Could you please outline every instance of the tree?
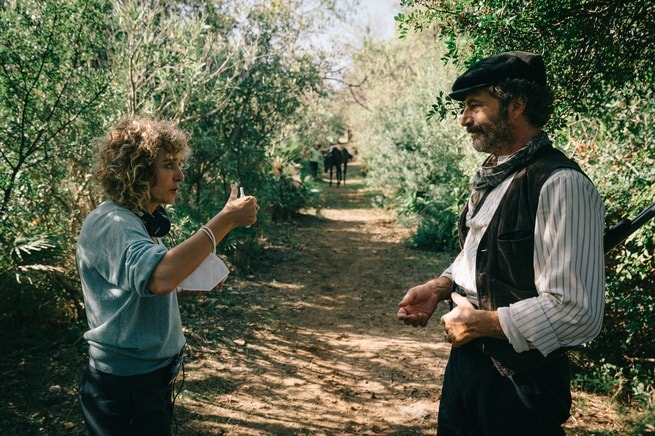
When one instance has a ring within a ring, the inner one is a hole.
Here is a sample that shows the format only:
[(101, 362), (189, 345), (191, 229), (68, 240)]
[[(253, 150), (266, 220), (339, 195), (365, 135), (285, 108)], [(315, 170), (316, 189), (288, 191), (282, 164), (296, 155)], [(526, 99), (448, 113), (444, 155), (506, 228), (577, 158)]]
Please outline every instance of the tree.
[(233, 31), (239, 36), (243, 69), (238, 85), (231, 88), (231, 96), (225, 103), (219, 114), (207, 117), (192, 127), (197, 139), (189, 179), (197, 205), (204, 204), (219, 191), (225, 193), (230, 182), (241, 182), (252, 193), (256, 193), (264, 205), (268, 204), (270, 212), (274, 213), (280, 205), (297, 208), (303, 205), (292, 205), (280, 200), (280, 196), (287, 198), (288, 189), (301, 188), (285, 180), (292, 175), (289, 157), (278, 151), (297, 133), (297, 123), (303, 116), (308, 96), (324, 92), (321, 72), (324, 67), (319, 57), (312, 56), (301, 42), (305, 31), (313, 25), (311, 19), (299, 15), (301, 3), (294, 0), (271, 3), (256, 3), (247, 13), (243, 24)]
[(408, 29), (437, 29), (447, 42), (449, 49), (447, 57), (460, 64), (468, 64), (494, 52), (513, 50), (524, 50), (543, 54), (553, 86), (560, 99), (559, 108), (578, 111), (591, 110), (604, 100), (607, 92), (622, 89), (626, 84), (639, 83), (654, 89), (653, 72), (655, 68), (655, 29), (652, 25), (655, 20), (655, 4), (653, 0), (637, 1), (591, 0), (578, 1), (564, 0), (533, 0), (529, 1), (511, 0), (402, 0), (400, 5), (411, 9), (407, 14), (401, 13), (396, 18), (405, 34)]
[(52, 175), (61, 176), (60, 167), (67, 168), (68, 160), (79, 154), (75, 148), (75, 137), (89, 126), (86, 118), (97, 114), (110, 78), (103, 69), (106, 64), (103, 38), (105, 5), (103, 1), (60, 0), (48, 2), (26, 0), (18, 2), (5, 2), (0, 9), (0, 105), (0, 190), (0, 222), (6, 228), (1, 234), (6, 235), (21, 228), (23, 223), (14, 221), (17, 216), (32, 215), (34, 211), (47, 211), (56, 204), (51, 195), (58, 187), (59, 178), (50, 179)]
[(124, 116), (149, 114), (181, 122), (198, 120), (218, 113), (229, 99), (247, 70), (250, 59), (239, 52), (249, 49), (230, 39), (235, 29), (236, 21), (220, 8), (225, 3), (209, 3), (200, 8), (200, 3), (192, 1), (178, 2), (167, 0), (115, 0), (112, 9), (113, 22), (109, 55), (117, 78), (112, 83), (119, 102), (124, 105)]
[(409, 35), (405, 41), (383, 42), (367, 41), (355, 55), (353, 65), (346, 77), (346, 82), (354, 85), (343, 89), (340, 98), (344, 116), (354, 133), (355, 142), (362, 157), (368, 180), (383, 193), (379, 202), (394, 212), (400, 221), (417, 229), (412, 241), (416, 246), (426, 249), (448, 251), (457, 247), (456, 221), (463, 198), (468, 192), (469, 179), (465, 174), (468, 151), (462, 130), (453, 119), (426, 121), (426, 112), (437, 90), (450, 84), (455, 75), (454, 67), (442, 65), (441, 59), (445, 49), (430, 33)]
[(215, 210), (223, 205), (231, 183), (242, 183), (251, 194), (257, 194), (262, 204), (279, 204), (280, 183), (290, 189), (295, 185), (277, 177), (287, 172), (274, 171), (270, 162), (285, 162), (276, 153), (289, 136), (293, 136), (308, 96), (324, 91), (321, 70), (325, 67), (322, 57), (310, 52), (310, 47), (302, 43), (303, 36), (316, 25), (314, 17), (301, 14), (303, 3), (298, 0), (241, 3), (233, 2), (208, 3), (192, 0), (177, 2), (168, 0), (144, 1), (118, 1), (114, 1), (112, 33), (109, 57), (116, 75), (111, 88), (124, 106), (123, 115), (145, 114), (177, 120), (191, 134), (193, 154), (186, 171), (186, 183), (176, 210), (192, 218), (186, 223), (190, 228), (205, 217), (207, 210)]
[[(10, 293), (3, 294), (3, 302), (13, 310), (23, 307), (41, 306), (50, 301), (77, 300), (79, 292), (65, 277), (67, 261), (71, 258), (64, 256), (72, 244), (78, 217), (84, 214), (77, 205), (88, 163), (85, 152), (86, 140), (97, 125), (111, 76), (106, 72), (105, 31), (106, 2), (102, 1), (57, 0), (46, 2), (25, 0), (3, 2), (0, 6), (0, 175), (0, 290), (11, 289)], [(32, 289), (41, 286), (49, 291), (47, 295), (35, 295)], [(65, 311), (67, 302), (58, 307)], [(33, 317), (34, 313), (27, 310), (27, 316)]]

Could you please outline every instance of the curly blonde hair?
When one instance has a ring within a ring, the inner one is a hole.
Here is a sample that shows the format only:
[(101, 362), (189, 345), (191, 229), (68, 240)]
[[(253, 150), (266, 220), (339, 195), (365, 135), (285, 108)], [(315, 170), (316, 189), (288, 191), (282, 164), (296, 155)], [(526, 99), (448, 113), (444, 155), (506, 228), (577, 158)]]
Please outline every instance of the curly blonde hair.
[(190, 153), (187, 135), (172, 121), (162, 121), (145, 118), (130, 118), (122, 121), (109, 131), (107, 135), (99, 139), (97, 152), (95, 158), (95, 177), (102, 189), (111, 200), (135, 212), (143, 209), (150, 199), (150, 188), (156, 182), (153, 166), (160, 148), (171, 155), (177, 156), (181, 155), (182, 160), (186, 159)]

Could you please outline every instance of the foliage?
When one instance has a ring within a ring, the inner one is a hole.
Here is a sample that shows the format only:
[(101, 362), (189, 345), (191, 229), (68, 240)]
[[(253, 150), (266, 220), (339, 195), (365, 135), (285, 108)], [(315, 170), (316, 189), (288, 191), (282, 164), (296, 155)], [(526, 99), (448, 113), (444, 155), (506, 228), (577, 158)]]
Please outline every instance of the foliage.
[[(302, 183), (288, 171), (299, 157), (284, 153), (284, 144), (296, 134), (294, 127), (302, 117), (307, 94), (322, 94), (320, 67), (303, 50), (293, 49), (301, 35), (299, 31), (307, 25), (297, 21), (293, 12), (295, 2), (287, 2), (267, 8), (260, 5), (254, 8), (249, 15), (249, 25), (239, 28), (239, 34), (248, 44), (246, 62), (237, 86), (230, 90), (230, 96), (222, 103), (220, 114), (203, 116), (191, 123), (185, 123), (195, 139), (193, 156), (188, 173), (189, 201), (183, 201), (194, 215), (207, 211), (207, 207), (218, 194), (226, 192), (230, 183), (239, 183), (249, 194), (256, 195), (268, 218), (274, 220), (285, 219), (305, 205)], [(225, 246), (231, 254), (243, 260), (238, 263), (245, 268), (248, 256), (235, 254), (253, 252), (243, 244), (228, 241)], [(256, 232), (238, 233), (227, 237), (256, 237)], [(208, 113), (206, 107), (201, 107), (197, 113)], [(256, 226), (261, 231), (263, 224)]]
[(270, 208), (271, 218), (275, 221), (287, 221), (293, 217), (297, 212), (309, 203), (309, 185), (302, 182), (300, 168), (299, 166), (286, 163), (281, 159), (274, 159), (269, 191), (265, 197)]
[[(561, 136), (576, 139), (571, 141), (568, 148), (595, 182), (606, 202), (606, 221), (608, 228), (622, 219), (632, 219), (653, 202), (655, 195), (655, 136), (651, 128), (655, 111), (652, 91), (629, 86), (613, 100), (608, 100), (594, 116), (576, 115)], [(655, 387), (654, 366), (648, 363), (655, 354), (652, 338), (655, 332), (655, 222), (650, 221), (606, 256), (607, 295), (604, 328), (599, 337), (581, 350), (592, 361), (603, 359), (616, 367), (626, 381), (621, 385), (623, 397), (634, 398), (641, 385), (651, 390)]]
[[(306, 187), (298, 186), (285, 175), (278, 178), (273, 161), (292, 168), (294, 163), (275, 151), (290, 138), (297, 137), (305, 107), (326, 93), (324, 72), (332, 69), (328, 58), (311, 50), (300, 39), (324, 25), (314, 22), (316, 15), (303, 15), (301, 0), (240, 3), (232, 0), (223, 2), (185, 1), (61, 0), (42, 2), (0, 2), (0, 172), (0, 244), (0, 270), (13, 277), (17, 267), (6, 253), (19, 247), (17, 240), (41, 233), (52, 234), (60, 242), (63, 254), (47, 265), (61, 271), (50, 282), (34, 279), (31, 285), (47, 295), (60, 292), (77, 302), (81, 296), (74, 263), (75, 239), (83, 218), (103, 199), (90, 182), (94, 139), (120, 118), (136, 114), (177, 120), (190, 135), (193, 154), (186, 172), (186, 183), (174, 210), (177, 233), (167, 243), (180, 241), (223, 207), (232, 183), (243, 185), (247, 193), (259, 196), (262, 207), (257, 227), (232, 232), (220, 247), (237, 262), (247, 266), (247, 257), (256, 251), (259, 236), (281, 202), (286, 209), (280, 218), (304, 206)], [(316, 0), (317, 8), (330, 2)]]
[(93, 118), (98, 114), (107, 85), (108, 77), (101, 67), (105, 62), (104, 42), (101, 35), (105, 26), (103, 18), (105, 3), (101, 1), (58, 0), (51, 2), (25, 1), (16, 3), (8, 1), (0, 10), (0, 71), (0, 179), (1, 198), (0, 203), (0, 235), (7, 241), (22, 232), (24, 221), (16, 218), (26, 216), (33, 220), (34, 211), (41, 211), (39, 218), (45, 226), (56, 226), (59, 216), (51, 216), (47, 212), (54, 209), (63, 209), (64, 215), (75, 216), (75, 188), (67, 184), (67, 177), (76, 173), (81, 141), (88, 129), (94, 126)]
[(619, 392), (625, 381), (621, 374), (620, 370), (614, 365), (605, 363), (601, 360), (598, 365), (596, 365), (585, 373), (578, 373), (573, 376), (572, 385), (585, 392), (598, 393), (610, 393), (615, 394)]
[(652, 25), (655, 19), (655, 8), (652, 0), (618, 2), (611, 0), (586, 0), (582, 1), (560, 0), (532, 0), (528, 1), (510, 0), (401, 0), (401, 6), (408, 8), (408, 12), (398, 14), (396, 19), (404, 35), (411, 29), (422, 30), (437, 29), (448, 46), (447, 58), (453, 60), (459, 65), (466, 64), (496, 52), (511, 50), (524, 50), (543, 54), (549, 70), (551, 83), (560, 99), (558, 111), (588, 111), (604, 101), (606, 90), (621, 89), (625, 84), (642, 83), (652, 88), (655, 63), (655, 29)]
[[(83, 149), (88, 133), (97, 126), (104, 109), (102, 105), (110, 77), (104, 70), (106, 59), (104, 39), (106, 1), (57, 0), (50, 2), (28, 1), (2, 3), (0, 11), (0, 188), (2, 195), (0, 202), (0, 289), (3, 293), (3, 312), (32, 319), (40, 310), (50, 307), (52, 311), (72, 309), (73, 319), (79, 308), (80, 293), (66, 276), (76, 228), (85, 212), (77, 203), (86, 181), (84, 177), (87, 161)], [(35, 289), (44, 289), (43, 295), (34, 294)]]
[(131, 116), (135, 114), (150, 114), (158, 117), (183, 121), (189, 121), (219, 113), (223, 103), (229, 99), (232, 90), (238, 86), (243, 71), (247, 71), (247, 66), (238, 54), (242, 46), (229, 44), (228, 36), (234, 31), (235, 21), (222, 10), (220, 2), (202, 7), (194, 2), (173, 2), (166, 0), (142, 1), (113, 1), (109, 56), (116, 79), (112, 83), (117, 100), (118, 116)]
[[(0, 288), (3, 292), (3, 298), (0, 304), (0, 318), (5, 328), (17, 332), (37, 317), (52, 324), (64, 325), (80, 316), (82, 309), (80, 292), (65, 276), (66, 270), (59, 265), (63, 252), (61, 241), (50, 233), (38, 236), (21, 236), (1, 246), (3, 255), (0, 265)], [(42, 287), (50, 290), (43, 295), (33, 291)]]
[[(462, 129), (454, 123), (454, 119), (426, 120), (426, 110), (437, 89), (445, 86), (454, 75), (454, 70), (442, 66), (440, 59), (443, 54), (443, 47), (429, 35), (416, 34), (404, 41), (388, 45), (369, 43), (356, 55), (354, 69), (349, 77), (351, 83), (362, 83), (357, 89), (350, 89), (344, 98), (354, 94), (354, 103), (346, 114), (366, 165), (368, 181), (383, 193), (377, 200), (396, 214), (401, 221), (417, 229), (412, 243), (420, 248), (448, 251), (457, 247), (456, 221), (462, 204), (467, 195), (470, 177), (466, 172), (471, 158)], [(404, 43), (410, 44), (413, 49), (407, 50)]]

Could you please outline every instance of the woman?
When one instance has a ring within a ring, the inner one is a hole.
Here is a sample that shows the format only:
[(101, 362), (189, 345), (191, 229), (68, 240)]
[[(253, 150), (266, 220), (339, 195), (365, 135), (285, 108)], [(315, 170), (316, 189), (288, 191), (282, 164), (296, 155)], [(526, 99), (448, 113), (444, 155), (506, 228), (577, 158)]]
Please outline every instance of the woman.
[[(253, 196), (237, 197), (237, 187), (233, 185), (230, 197), (221, 211), (189, 238), (169, 250), (159, 240), (171, 228), (163, 206), (173, 203), (184, 177), (180, 166), (189, 153), (186, 135), (172, 122), (137, 118), (121, 122), (100, 141), (96, 157), (96, 178), (108, 198), (85, 219), (78, 239), (77, 263), (82, 285), (89, 328), (84, 336), (89, 345), (89, 363), (80, 384), (79, 397), (85, 421), (91, 434), (106, 435), (170, 435), (172, 416), (172, 382), (179, 367), (179, 360), (184, 342), (177, 297), (182, 282), (195, 275), (194, 283), (212, 281), (211, 270), (221, 264), (213, 254), (217, 242), (221, 241), (233, 228), (255, 224), (259, 207)], [(220, 286), (223, 281), (211, 283), (207, 289)]]

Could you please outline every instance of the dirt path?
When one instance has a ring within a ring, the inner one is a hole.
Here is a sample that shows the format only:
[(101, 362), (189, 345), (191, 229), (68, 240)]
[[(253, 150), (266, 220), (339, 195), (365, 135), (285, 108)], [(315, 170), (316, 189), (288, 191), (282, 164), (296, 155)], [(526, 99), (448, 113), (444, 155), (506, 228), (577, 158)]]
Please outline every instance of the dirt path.
[[(407, 232), (398, 228), (390, 216), (370, 206), (370, 195), (356, 176), (340, 188), (321, 185), (323, 209), (310, 211), (295, 221), (291, 238), (273, 243), (259, 262), (256, 276), (233, 279), (220, 297), (204, 300), (202, 308), (186, 307), (182, 317), (189, 319), (190, 354), (185, 385), (177, 401), (180, 434), (271, 435), (434, 435), (441, 381), (450, 346), (444, 342), (441, 328), (433, 322), (431, 328), (413, 329), (395, 320), (396, 304), (408, 288), (440, 272), (448, 259), (444, 256), (408, 249), (401, 243)], [(602, 400), (586, 397), (577, 406), (569, 426), (569, 435), (611, 429), (614, 417)]]
[[(349, 170), (355, 177), (339, 188), (321, 184), (321, 211), (311, 210), (267, 236), (264, 253), (255, 262), (253, 275), (232, 274), (222, 291), (197, 298), (186, 298), (181, 301), (182, 318), (188, 340), (184, 382), (180, 387), (175, 409), (178, 435), (434, 435), (441, 380), (449, 350), (437, 321), (424, 329), (413, 329), (395, 320), (396, 305), (407, 289), (439, 273), (449, 260), (444, 256), (407, 249), (402, 242), (407, 235), (386, 213), (370, 207), (372, 193), (366, 190), (354, 167)], [(81, 337), (84, 325), (63, 336), (55, 331), (45, 336), (41, 329), (18, 346), (2, 345), (10, 351), (0, 364), (4, 392), (0, 405), (0, 427), (6, 435), (86, 435), (76, 397), (87, 348)], [(618, 415), (607, 398), (574, 394), (574, 412), (567, 426), (568, 435), (617, 434)]]
[[(269, 248), (257, 268), (257, 277), (231, 281), (228, 292), (234, 304), (223, 308), (229, 317), (203, 315), (206, 334), (190, 331), (190, 348), (195, 357), (187, 365), (186, 385), (176, 404), (184, 410), (184, 435), (190, 432), (238, 435), (383, 434), (429, 434), (434, 432), (440, 380), (449, 346), (443, 343), (439, 329), (412, 329), (395, 320), (396, 304), (410, 286), (425, 280), (439, 270), (437, 255), (406, 249), (401, 242), (406, 232), (398, 229), (390, 216), (369, 206), (371, 200), (357, 177), (340, 187), (322, 185), (323, 208), (317, 215), (314, 209), (295, 221), (291, 238)], [(224, 343), (211, 343), (211, 333), (215, 328), (224, 332)], [(234, 325), (225, 325), (228, 317)]]

